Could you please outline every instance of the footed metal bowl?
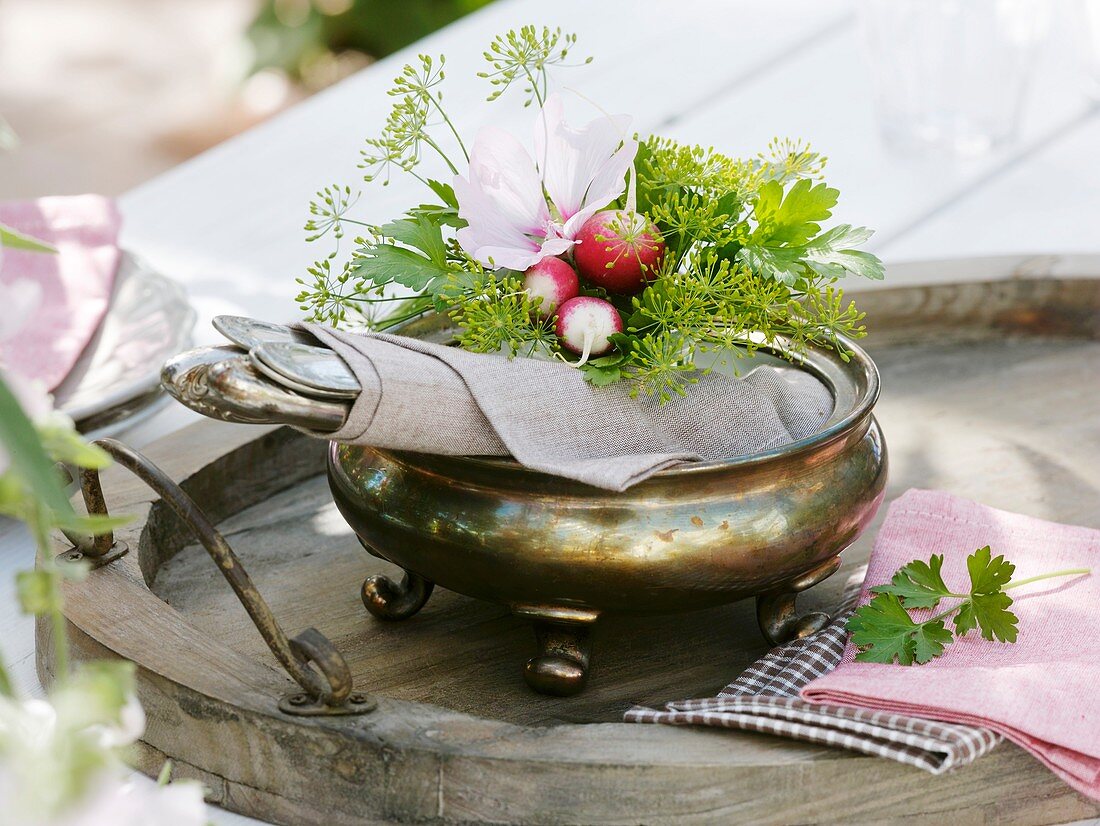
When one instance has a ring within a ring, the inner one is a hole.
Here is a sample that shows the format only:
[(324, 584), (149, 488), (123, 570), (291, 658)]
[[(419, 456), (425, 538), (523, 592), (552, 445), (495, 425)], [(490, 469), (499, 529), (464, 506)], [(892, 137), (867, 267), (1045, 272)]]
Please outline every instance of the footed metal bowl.
[(387, 620), (411, 617), (425, 604), (435, 583), (466, 595), (503, 604), (534, 622), (539, 651), (525, 666), (525, 679), (535, 691), (568, 696), (584, 688), (588, 663), (588, 631), (601, 615), (615, 613), (648, 614), (694, 610), (756, 596), (761, 630), (773, 644), (814, 632), (828, 621), (826, 614), (797, 615), (794, 596), (832, 574), (839, 566), (839, 555), (870, 523), (882, 499), (887, 471), (885, 443), (872, 411), (879, 389), (878, 371), (865, 352), (847, 340), (848, 361), (829, 348), (813, 348), (802, 365), (823, 380), (834, 394), (834, 411), (821, 433), (779, 449), (732, 460), (683, 465), (662, 472), (620, 494), (529, 470), (510, 460), (422, 455), (332, 443), (328, 474), (336, 505), (368, 551), (405, 569), (401, 583), (375, 576), (363, 583), (363, 601), (373, 615)]

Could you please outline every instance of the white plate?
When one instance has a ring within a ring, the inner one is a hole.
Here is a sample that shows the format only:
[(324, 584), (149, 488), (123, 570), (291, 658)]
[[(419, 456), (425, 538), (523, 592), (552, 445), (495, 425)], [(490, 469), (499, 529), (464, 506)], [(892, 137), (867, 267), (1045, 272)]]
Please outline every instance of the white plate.
[(160, 400), (159, 379), (161, 366), (170, 357), (189, 347), (196, 316), (181, 286), (153, 270), (143, 261), (124, 251), (116, 277), (110, 306), (97, 332), (83, 352), (70, 373), (54, 393), (56, 406), (71, 417), (81, 430), (99, 429), (136, 415)]

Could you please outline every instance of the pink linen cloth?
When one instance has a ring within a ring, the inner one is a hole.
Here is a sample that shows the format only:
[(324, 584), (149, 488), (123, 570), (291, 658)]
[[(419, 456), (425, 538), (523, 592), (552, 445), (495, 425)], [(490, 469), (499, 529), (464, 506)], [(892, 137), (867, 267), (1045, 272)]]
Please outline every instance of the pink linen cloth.
[(0, 296), (36, 294), (37, 301), (4, 301), (0, 314), (23, 310), (19, 318), (6, 318), (0, 340), (0, 364), (7, 370), (43, 384), (50, 391), (65, 378), (96, 331), (108, 307), (121, 254), (117, 242), (121, 219), (113, 200), (94, 195), (40, 198), (36, 201), (0, 203), (0, 223), (57, 248), (56, 254), (29, 252), (8, 247), (0, 248)]
[[(1019, 639), (1014, 645), (985, 641), (976, 629), (949, 647), (942, 656), (924, 665), (905, 666), (855, 662), (855, 649), (849, 641), (840, 664), (834, 671), (805, 685), (800, 695), (807, 701), (882, 710), (993, 729), (1032, 754), (1075, 789), (1096, 800), (1100, 795), (1100, 531), (1048, 522), (991, 508), (941, 492), (910, 490), (893, 503), (875, 543), (859, 603), (868, 603), (870, 587), (888, 582), (899, 567), (915, 559), (927, 560), (932, 553), (944, 554), (943, 579), (956, 592), (969, 590), (965, 556), (986, 545), (1016, 565), (1013, 581), (1063, 569), (1093, 568), (1094, 574), (1038, 582), (1009, 591), (1014, 603), (1009, 609), (1019, 617)], [(942, 602), (938, 610), (946, 610), (953, 602)]]

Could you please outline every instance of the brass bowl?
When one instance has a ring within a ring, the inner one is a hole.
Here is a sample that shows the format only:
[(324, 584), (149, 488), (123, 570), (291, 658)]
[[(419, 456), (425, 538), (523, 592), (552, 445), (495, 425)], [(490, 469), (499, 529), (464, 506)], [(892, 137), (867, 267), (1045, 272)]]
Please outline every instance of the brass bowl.
[(840, 565), (838, 556), (870, 523), (882, 499), (887, 473), (886, 444), (871, 411), (880, 390), (877, 369), (864, 350), (845, 340), (851, 356), (846, 362), (833, 349), (814, 347), (802, 364), (826, 383), (834, 395), (834, 412), (819, 434), (769, 452), (729, 460), (682, 465), (657, 474), (624, 492), (610, 492), (524, 468), (512, 460), (427, 455), (331, 443), (328, 477), (336, 504), (367, 550), (407, 571), (401, 583), (373, 576), (363, 586), (363, 602), (376, 617), (403, 620), (426, 603), (434, 583), (469, 596), (503, 604), (534, 621), (540, 652), (526, 664), (525, 677), (534, 690), (563, 696), (583, 689), (588, 664), (587, 631), (602, 613), (648, 614), (694, 610), (756, 596), (762, 630), (773, 644), (813, 632), (829, 620), (824, 614), (795, 615), (794, 595), (827, 577)]

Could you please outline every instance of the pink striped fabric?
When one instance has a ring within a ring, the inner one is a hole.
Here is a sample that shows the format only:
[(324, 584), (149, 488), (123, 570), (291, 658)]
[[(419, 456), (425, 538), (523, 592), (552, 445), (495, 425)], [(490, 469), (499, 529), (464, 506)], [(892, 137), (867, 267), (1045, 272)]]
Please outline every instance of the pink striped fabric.
[[(34, 307), (24, 319), (8, 319), (5, 328), (15, 328), (0, 343), (0, 361), (5, 369), (41, 383), (50, 391), (64, 379), (96, 331), (108, 307), (121, 252), (117, 246), (120, 218), (112, 200), (93, 195), (42, 198), (35, 201), (0, 204), (0, 222), (57, 248), (57, 254), (44, 254), (6, 248), (0, 249), (0, 294), (12, 294), (33, 283)], [(7, 305), (0, 312), (13, 311)]]
[(943, 576), (948, 586), (966, 589), (965, 557), (984, 544), (1016, 565), (1015, 580), (1061, 569), (1091, 567), (1097, 571), (1093, 575), (1039, 582), (1012, 591), (1012, 611), (1020, 618), (1017, 644), (989, 643), (975, 631), (950, 646), (944, 655), (924, 665), (908, 667), (856, 662), (854, 648), (848, 644), (836, 669), (808, 683), (800, 692), (804, 701), (904, 715), (993, 730), (1028, 751), (1074, 788), (1093, 799), (1100, 797), (1100, 531), (1058, 524), (998, 510), (940, 492), (911, 490), (894, 502), (877, 538), (859, 604), (869, 601), (869, 587), (888, 582), (895, 571), (907, 562), (936, 553), (944, 554)]

